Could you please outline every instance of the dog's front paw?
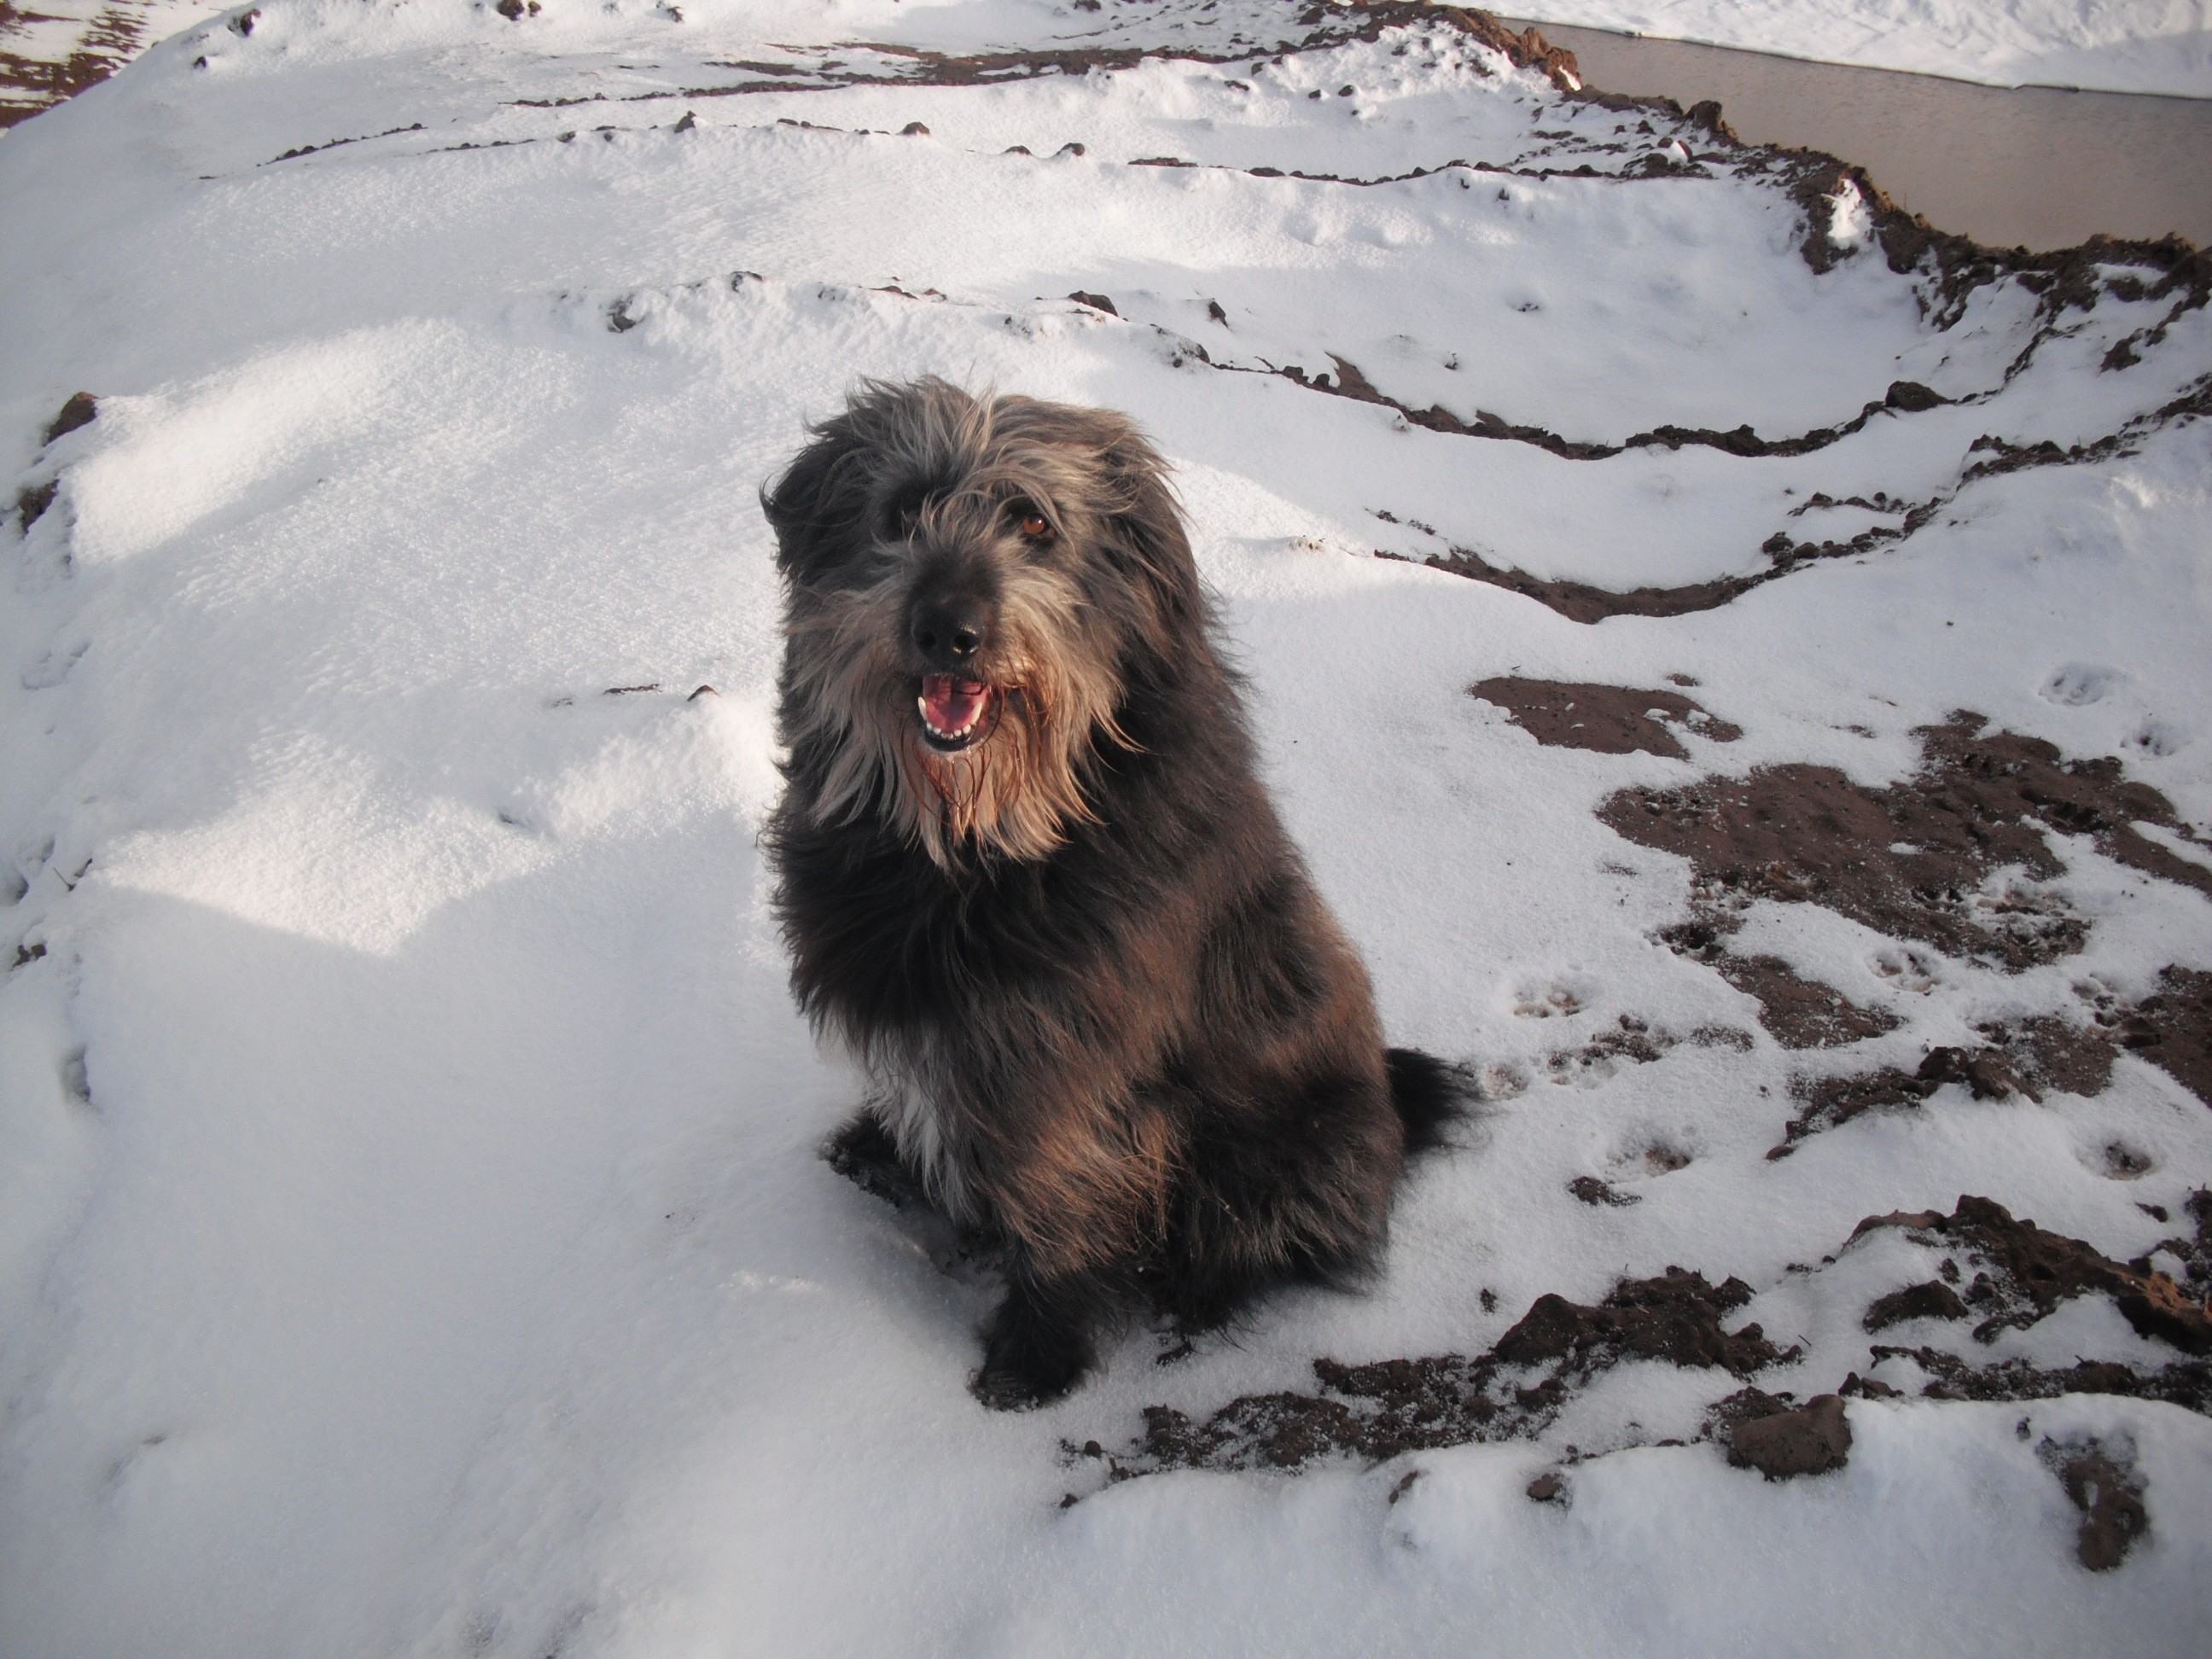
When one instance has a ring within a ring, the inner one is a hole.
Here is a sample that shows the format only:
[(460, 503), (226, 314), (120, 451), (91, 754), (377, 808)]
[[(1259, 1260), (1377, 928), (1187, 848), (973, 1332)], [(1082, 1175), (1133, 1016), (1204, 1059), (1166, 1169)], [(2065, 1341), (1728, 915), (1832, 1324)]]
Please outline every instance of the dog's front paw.
[(971, 1381), (970, 1391), (984, 1406), (995, 1410), (1030, 1409), (1058, 1400), (1076, 1386), (1091, 1363), (1091, 1344), (1079, 1324), (1051, 1321), (1029, 1298), (1012, 1293), (995, 1315), (986, 1334), (984, 1364)]
[(1031, 1410), (1050, 1403), (1067, 1395), (1080, 1378), (1084, 1367), (1071, 1364), (1039, 1368), (1002, 1363), (988, 1356), (983, 1365), (970, 1380), (969, 1391), (984, 1407), (995, 1411)]

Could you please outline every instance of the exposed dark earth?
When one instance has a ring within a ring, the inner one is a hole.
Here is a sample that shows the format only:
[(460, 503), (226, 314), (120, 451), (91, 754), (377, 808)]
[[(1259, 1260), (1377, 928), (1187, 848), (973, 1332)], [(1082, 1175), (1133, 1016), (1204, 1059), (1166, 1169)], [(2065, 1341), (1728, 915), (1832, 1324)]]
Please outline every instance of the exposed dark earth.
[[(1872, 1346), (1875, 1365), (1896, 1380), (1852, 1373), (1812, 1398), (1752, 1386), (1751, 1379), (1799, 1359), (1801, 1350), (1778, 1347), (1756, 1324), (1725, 1325), (1753, 1296), (1740, 1279), (1713, 1285), (1700, 1274), (1672, 1267), (1657, 1279), (1623, 1281), (1595, 1307), (1545, 1295), (1487, 1352), (1348, 1365), (1317, 1359), (1314, 1390), (1243, 1396), (1199, 1421), (1164, 1405), (1147, 1409), (1143, 1436), (1116, 1451), (1093, 1442), (1066, 1449), (1072, 1463), (1098, 1462), (1110, 1482), (1170, 1468), (1295, 1469), (1329, 1457), (1377, 1462), (1438, 1447), (1535, 1437), (1551, 1424), (1571, 1396), (1614, 1365), (1639, 1360), (1713, 1372), (1740, 1385), (1716, 1401), (1698, 1437), (1718, 1441), (1731, 1463), (1776, 1480), (1820, 1474), (1847, 1464), (1852, 1439), (1841, 1397), (1893, 1398), (1909, 1391), (1929, 1400), (2038, 1401), (2068, 1393), (2109, 1394), (2166, 1401), (2212, 1415), (2212, 1322), (2203, 1305), (2212, 1238), (2212, 1189), (2191, 1196), (2195, 1234), (2162, 1245), (2189, 1261), (2185, 1285), (2142, 1261), (2116, 1263), (2081, 1242), (2043, 1230), (1986, 1199), (1963, 1196), (1950, 1216), (1931, 1212), (1867, 1218), (1851, 1237), (1898, 1228), (1941, 1266), (1929, 1282), (1875, 1298), (1863, 1316), (1869, 1332), (1917, 1319), (1972, 1322), (1970, 1340), (1986, 1345), (2005, 1329), (2031, 1327), (2075, 1297), (2109, 1297), (2136, 1330), (2177, 1351), (2156, 1369), (2083, 1361), (2066, 1370), (2039, 1370), (2018, 1360), (1980, 1365), (1941, 1347)], [(2094, 1447), (2060, 1447), (2046, 1455), (2083, 1516), (2080, 1559), (2095, 1571), (2117, 1566), (2148, 1525), (2138, 1480)], [(1559, 1501), (1565, 1488), (1556, 1473), (1530, 1486), (1533, 1500)]]
[(1515, 722), (1542, 744), (1618, 755), (1639, 750), (1681, 760), (1690, 757), (1675, 732), (1681, 728), (1717, 743), (1733, 742), (1741, 736), (1741, 727), (1714, 718), (1681, 692), (1583, 684), (1564, 684), (1506, 677), (1485, 680), (1470, 688), (1470, 695), (1504, 709)]

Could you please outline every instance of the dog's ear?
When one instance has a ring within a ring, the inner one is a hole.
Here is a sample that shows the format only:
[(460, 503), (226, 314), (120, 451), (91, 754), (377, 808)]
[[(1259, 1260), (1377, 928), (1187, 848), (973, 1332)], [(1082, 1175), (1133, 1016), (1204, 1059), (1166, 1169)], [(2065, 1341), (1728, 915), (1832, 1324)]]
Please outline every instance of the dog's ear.
[(814, 427), (815, 441), (798, 455), (777, 480), (762, 489), (763, 508), (778, 541), (777, 564), (781, 574), (803, 580), (830, 565), (850, 543), (863, 515), (866, 493), (860, 463), (864, 444), (850, 410)]
[(1168, 483), (1166, 462), (1131, 428), (1106, 447), (1101, 459), (1115, 486), (1109, 541), (1127, 576), (1149, 591), (1167, 638), (1188, 637), (1188, 629), (1202, 625), (1206, 607), (1179, 506)]

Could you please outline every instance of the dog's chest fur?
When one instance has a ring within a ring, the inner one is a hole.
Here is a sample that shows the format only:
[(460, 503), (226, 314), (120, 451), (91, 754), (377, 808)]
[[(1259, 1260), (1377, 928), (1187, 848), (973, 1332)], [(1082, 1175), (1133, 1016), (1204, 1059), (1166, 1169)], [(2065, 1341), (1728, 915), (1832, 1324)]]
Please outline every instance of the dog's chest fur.
[(933, 1200), (956, 1222), (971, 1223), (980, 1220), (968, 1176), (969, 1153), (963, 1120), (956, 1107), (957, 1071), (942, 1037), (933, 1027), (878, 1043), (862, 1060), (871, 1083), (871, 1103), (908, 1164), (920, 1175)]

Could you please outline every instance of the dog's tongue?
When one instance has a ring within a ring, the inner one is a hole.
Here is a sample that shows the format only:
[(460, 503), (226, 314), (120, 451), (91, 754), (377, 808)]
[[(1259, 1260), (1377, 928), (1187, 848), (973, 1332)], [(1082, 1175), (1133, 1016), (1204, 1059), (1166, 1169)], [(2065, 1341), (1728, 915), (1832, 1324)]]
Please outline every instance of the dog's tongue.
[(963, 731), (975, 718), (988, 696), (988, 687), (981, 683), (961, 679), (948, 674), (933, 674), (923, 677), (921, 701), (925, 714), (930, 725), (941, 732), (953, 733)]

